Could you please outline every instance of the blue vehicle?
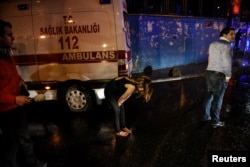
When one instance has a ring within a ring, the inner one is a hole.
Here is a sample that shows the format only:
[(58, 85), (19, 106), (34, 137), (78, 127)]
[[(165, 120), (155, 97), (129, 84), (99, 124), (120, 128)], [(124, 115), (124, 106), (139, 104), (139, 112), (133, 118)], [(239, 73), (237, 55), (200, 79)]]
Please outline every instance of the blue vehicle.
[(227, 25), (227, 19), (215, 18), (186, 17), (180, 16), (151, 15), (150, 15), (129, 15), (131, 43), (132, 49), (133, 69), (133, 73), (142, 72), (143, 68), (148, 65), (152, 66), (154, 70), (162, 70), (178, 66), (189, 65), (196, 65), (202, 63), (207, 62), (208, 51), (208, 47), (211, 42), (218, 39), (220, 31)]

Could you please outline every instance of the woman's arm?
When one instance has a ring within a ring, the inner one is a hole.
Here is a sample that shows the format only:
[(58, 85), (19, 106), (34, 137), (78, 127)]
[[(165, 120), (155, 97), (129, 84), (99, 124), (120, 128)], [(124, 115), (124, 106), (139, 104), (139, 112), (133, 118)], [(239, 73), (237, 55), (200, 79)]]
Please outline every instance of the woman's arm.
[(120, 98), (118, 100), (118, 106), (120, 106), (132, 95), (135, 90), (135, 86), (131, 84), (125, 84), (125, 87), (128, 89), (123, 93), (125, 94), (122, 94)]

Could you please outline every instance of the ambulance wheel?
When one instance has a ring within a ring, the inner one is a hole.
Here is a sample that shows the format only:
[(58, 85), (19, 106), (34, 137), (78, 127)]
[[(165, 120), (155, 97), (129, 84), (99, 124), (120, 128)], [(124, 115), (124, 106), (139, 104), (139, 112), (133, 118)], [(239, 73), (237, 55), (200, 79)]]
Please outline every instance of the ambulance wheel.
[(83, 112), (90, 110), (92, 108), (92, 104), (91, 97), (87, 90), (82, 86), (78, 85), (72, 85), (68, 87), (67, 87), (64, 92), (64, 102), (68, 108), (69, 111), (74, 112), (78, 112), (76, 113)]

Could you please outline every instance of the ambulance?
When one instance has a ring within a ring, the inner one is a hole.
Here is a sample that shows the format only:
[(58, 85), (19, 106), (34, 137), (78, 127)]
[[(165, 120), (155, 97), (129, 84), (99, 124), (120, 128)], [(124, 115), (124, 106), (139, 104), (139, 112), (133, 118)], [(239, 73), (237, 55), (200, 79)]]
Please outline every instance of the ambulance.
[(9, 0), (0, 2), (0, 19), (11, 22), (12, 23), (15, 40), (13, 46), (13, 55), (16, 61), (18, 71), (27, 84), (31, 97), (41, 94), (45, 94), (45, 100), (60, 100), (70, 112), (83, 112), (91, 110), (94, 105), (102, 104), (103, 99), (105, 99), (104, 92), (105, 84), (111, 79), (118, 76), (130, 76), (132, 65), (129, 27), (126, 0)]

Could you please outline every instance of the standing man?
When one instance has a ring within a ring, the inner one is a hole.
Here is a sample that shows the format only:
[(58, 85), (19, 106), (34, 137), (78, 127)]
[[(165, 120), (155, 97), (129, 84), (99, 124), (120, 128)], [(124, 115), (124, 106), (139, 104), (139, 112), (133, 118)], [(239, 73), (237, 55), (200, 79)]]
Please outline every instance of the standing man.
[(220, 127), (224, 127), (225, 123), (220, 121), (220, 112), (223, 100), (224, 94), (231, 76), (232, 70), (232, 53), (231, 44), (235, 39), (235, 28), (224, 28), (220, 33), (220, 38), (210, 44), (209, 49), (208, 65), (205, 73), (206, 85), (207, 86), (206, 91), (206, 95), (204, 101), (204, 112), (202, 117), (203, 121), (212, 120), (211, 125), (215, 128)]
[[(47, 164), (39, 161), (36, 157), (33, 151), (33, 144), (30, 138), (29, 133), (25, 110), (25, 106), (31, 102), (27, 95), (21, 95), (21, 87), (25, 89), (28, 88), (24, 82), (20, 77), (17, 71), (15, 62), (11, 55), (12, 53), (11, 49), (14, 39), (12, 29), (12, 25), (8, 22), (0, 20), (0, 83), (0, 127), (1, 131), (0, 138), (0, 167), (22, 167), (21, 164), (27, 167), (47, 167)], [(19, 159), (23, 160), (23, 163), (19, 163)]]

